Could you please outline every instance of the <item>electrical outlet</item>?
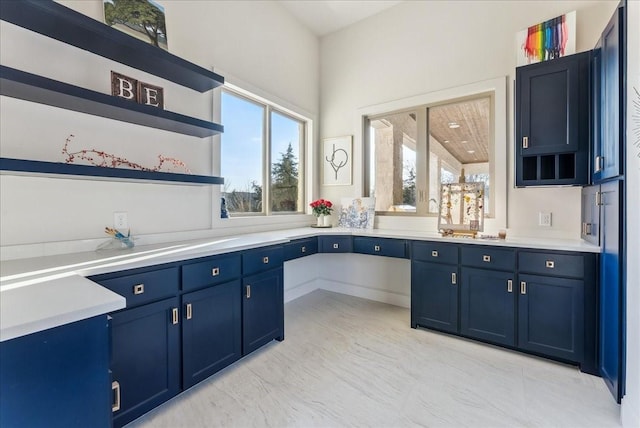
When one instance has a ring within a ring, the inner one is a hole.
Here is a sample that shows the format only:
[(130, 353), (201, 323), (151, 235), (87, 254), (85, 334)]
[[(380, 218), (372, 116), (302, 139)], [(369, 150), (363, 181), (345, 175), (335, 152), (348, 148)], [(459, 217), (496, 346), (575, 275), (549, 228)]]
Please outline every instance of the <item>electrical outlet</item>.
[(552, 223), (552, 213), (550, 212), (540, 212), (539, 215), (539, 226), (548, 227), (550, 227)]
[(127, 212), (114, 212), (114, 220), (113, 222), (114, 228), (120, 231), (125, 230), (129, 228), (128, 223), (128, 217)]

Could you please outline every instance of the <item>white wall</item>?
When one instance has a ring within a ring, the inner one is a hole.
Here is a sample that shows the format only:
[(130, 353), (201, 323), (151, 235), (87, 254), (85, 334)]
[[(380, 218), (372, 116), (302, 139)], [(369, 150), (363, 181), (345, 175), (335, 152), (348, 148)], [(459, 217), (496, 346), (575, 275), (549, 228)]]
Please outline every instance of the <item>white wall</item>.
[[(509, 75), (509, 112), (513, 111), (511, 84), (515, 74), (516, 57), (515, 34), (530, 25), (577, 9), (577, 52), (592, 49), (616, 6), (617, 1), (558, 1), (550, 2), (528, 1), (509, 2), (501, 1), (408, 1), (338, 32), (321, 39), (321, 138), (343, 135), (358, 135), (359, 119), (355, 112), (365, 107)], [(508, 131), (508, 234), (513, 235), (579, 239), (580, 211), (580, 188), (513, 189), (513, 117), (510, 113)], [(354, 141), (354, 185), (346, 187), (323, 187), (320, 192), (324, 198), (338, 200), (341, 196), (361, 195), (362, 157), (362, 141)], [(435, 223), (420, 219), (408, 219), (382, 218), (386, 226), (409, 228), (435, 228)], [(553, 227), (540, 229), (537, 224), (539, 211), (552, 211)]]
[(627, 135), (626, 158), (626, 218), (630, 220), (626, 222), (627, 231), (626, 235), (627, 253), (626, 292), (626, 394), (622, 401), (621, 412), (623, 426), (630, 428), (640, 426), (640, 316), (639, 312), (640, 304), (640, 227), (635, 219), (640, 211), (640, 145), (640, 98), (636, 91), (640, 92), (640, 15), (640, 1), (634, 0), (628, 2), (627, 7), (628, 18), (627, 45), (628, 58), (627, 69)]
[[(138, 244), (268, 228), (280, 228), (309, 222), (307, 216), (290, 216), (267, 219), (219, 219), (220, 186), (185, 186), (102, 182), (25, 177), (1, 176), (0, 181), (0, 243), (3, 259), (69, 251), (92, 250), (104, 237), (103, 228), (112, 224), (114, 211), (127, 211), (132, 232), (141, 237)], [(206, 68), (231, 74), (235, 81), (260, 90), (261, 95), (272, 95), (289, 109), (316, 120), (319, 112), (319, 39), (293, 18), (290, 13), (275, 2), (186, 1), (160, 1), (165, 7), (170, 52)], [(146, 161), (157, 153), (170, 154), (185, 160), (196, 174), (217, 174), (219, 137), (199, 139), (132, 125), (127, 125), (23, 102), (3, 99), (1, 147), (5, 157), (14, 152), (37, 160), (58, 155), (65, 138), (71, 133), (77, 134), (78, 146), (83, 148), (109, 145), (114, 151)], [(2, 22), (2, 64), (11, 66), (110, 94), (109, 70), (123, 70), (121, 65), (30, 33)], [(166, 109), (211, 120), (218, 112), (212, 112), (214, 91), (201, 94), (125, 67), (123, 73), (165, 87)], [(102, 0), (62, 1), (65, 5), (102, 21)]]

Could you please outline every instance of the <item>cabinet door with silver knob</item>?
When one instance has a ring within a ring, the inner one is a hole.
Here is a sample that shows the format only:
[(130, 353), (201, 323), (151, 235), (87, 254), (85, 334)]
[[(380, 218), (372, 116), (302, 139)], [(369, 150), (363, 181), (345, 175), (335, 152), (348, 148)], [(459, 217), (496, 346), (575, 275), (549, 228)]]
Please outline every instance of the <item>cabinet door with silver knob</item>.
[(241, 356), (241, 283), (239, 279), (227, 283), (216, 285), (183, 295), (183, 303), (185, 310), (185, 318), (182, 324), (183, 358), (183, 380), (186, 388), (204, 379), (235, 361)]

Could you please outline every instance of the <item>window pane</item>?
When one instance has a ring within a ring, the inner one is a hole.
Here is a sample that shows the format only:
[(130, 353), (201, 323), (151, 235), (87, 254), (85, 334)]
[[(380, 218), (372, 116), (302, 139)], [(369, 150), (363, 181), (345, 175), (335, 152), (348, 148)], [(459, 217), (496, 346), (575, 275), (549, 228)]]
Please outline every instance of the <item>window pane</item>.
[(223, 195), (226, 200), (227, 209), (230, 213), (263, 212), (262, 195), (263, 178), (264, 114), (264, 107), (223, 90), (221, 102), (221, 116), (224, 129), (221, 140), (221, 172), (225, 181)]
[(429, 213), (438, 213), (438, 205), (431, 202), (439, 200), (440, 184), (455, 183), (463, 176), (466, 182), (483, 182), (485, 186), (485, 215), (489, 214), (490, 176), (490, 158), (491, 138), (490, 127), (491, 105), (490, 97), (485, 96), (480, 98), (436, 106), (428, 109), (429, 136), (429, 154), (430, 160)]
[(376, 211), (391, 211), (416, 212), (416, 155), (417, 125), (415, 112), (405, 112), (387, 115), (369, 120), (370, 164), (370, 194), (376, 198)]
[(303, 130), (303, 126), (301, 122), (276, 112), (271, 112), (271, 185), (270, 189), (271, 207), (272, 212), (297, 212), (302, 210), (301, 195), (301, 183), (299, 183), (300, 171), (300, 158)]
[(391, 112), (368, 119), (368, 129), (367, 134), (369, 195), (376, 197), (376, 212), (401, 212), (435, 216), (439, 213), (440, 185), (446, 183), (457, 183), (463, 175), (466, 182), (483, 182), (485, 186), (485, 214), (489, 214), (491, 206), (490, 168), (493, 146), (493, 136), (491, 130), (492, 101), (490, 95), (480, 95), (476, 98), (462, 101), (454, 100), (434, 106), (417, 106), (409, 112)]

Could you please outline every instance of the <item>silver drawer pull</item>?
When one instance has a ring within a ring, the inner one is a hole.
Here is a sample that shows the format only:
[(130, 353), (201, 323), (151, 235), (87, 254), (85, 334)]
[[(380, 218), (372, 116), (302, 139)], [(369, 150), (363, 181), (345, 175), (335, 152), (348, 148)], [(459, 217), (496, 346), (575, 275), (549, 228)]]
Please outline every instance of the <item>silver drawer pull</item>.
[(452, 285), (455, 285), (457, 282), (457, 277), (456, 273), (451, 273), (451, 281)]
[(483, 255), (483, 262), (490, 262), (491, 260), (491, 256), (489, 255)]
[(509, 279), (507, 282), (507, 291), (510, 293), (514, 292), (513, 291), (513, 280)]
[(133, 286), (133, 291), (134, 295), (139, 295), (144, 293), (144, 284), (141, 283)]
[(251, 287), (250, 285), (246, 285), (245, 291), (245, 295), (247, 299), (251, 298)]
[(216, 267), (212, 269), (211, 274), (213, 276), (218, 276), (220, 273), (220, 268), (218, 267)]
[(377, 252), (378, 252), (382, 249), (381, 248), (379, 245), (375, 245), (374, 247), (374, 251)]
[(301, 247), (301, 252), (304, 253), (306, 252), (306, 247), (304, 246)]
[(527, 285), (526, 282), (522, 281), (520, 284), (520, 290), (521, 294), (525, 295), (526, 293), (526, 289)]
[(172, 324), (174, 325), (178, 324), (179, 320), (178, 308), (172, 308)]
[(438, 251), (434, 250), (431, 253), (432, 257), (438, 257)]
[(334, 243), (333, 245), (333, 249), (337, 249), (339, 248), (339, 244), (338, 243)]
[(192, 319), (193, 314), (192, 305), (193, 304), (189, 303), (186, 306), (186, 319), (188, 320)]
[(112, 385), (112, 391), (114, 391), (115, 395), (115, 399), (113, 404), (112, 405), (112, 412), (115, 412), (120, 410), (121, 406), (121, 399), (120, 386), (119, 382), (113, 380)]
[(595, 172), (597, 173), (602, 171), (604, 162), (604, 157), (600, 156), (596, 156), (595, 160), (594, 171)]
[(269, 258), (270, 257), (266, 256), (264, 257), (263, 258), (263, 264), (268, 264), (269, 262)]
[(554, 261), (550, 260), (547, 260), (545, 263), (546, 268), (550, 268), (553, 269), (555, 265)]

